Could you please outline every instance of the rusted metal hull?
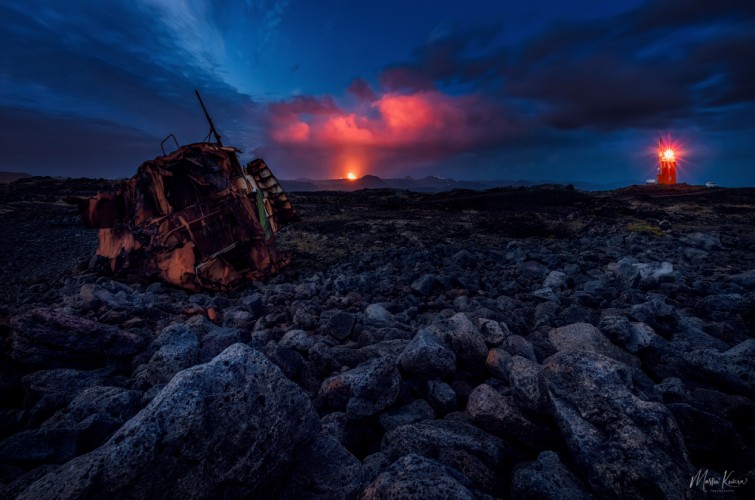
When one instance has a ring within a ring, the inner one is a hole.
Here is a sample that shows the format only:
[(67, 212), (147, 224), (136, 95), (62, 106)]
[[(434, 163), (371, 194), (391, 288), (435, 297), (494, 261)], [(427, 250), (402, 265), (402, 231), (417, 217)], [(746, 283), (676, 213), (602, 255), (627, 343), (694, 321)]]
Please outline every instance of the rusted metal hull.
[[(274, 232), (298, 219), (280, 186), (257, 185), (253, 174), (246, 175), (238, 161), (235, 149), (209, 143), (197, 143), (184, 146), (172, 153), (143, 163), (135, 176), (127, 180), (113, 193), (103, 193), (93, 198), (73, 200), (79, 205), (82, 220), (87, 226), (100, 228), (97, 255), (115, 275), (140, 275), (146, 278), (157, 278), (190, 290), (229, 290), (278, 271), (290, 259), (275, 252), (274, 245)], [(267, 199), (268, 192), (277, 196), (274, 200)]]

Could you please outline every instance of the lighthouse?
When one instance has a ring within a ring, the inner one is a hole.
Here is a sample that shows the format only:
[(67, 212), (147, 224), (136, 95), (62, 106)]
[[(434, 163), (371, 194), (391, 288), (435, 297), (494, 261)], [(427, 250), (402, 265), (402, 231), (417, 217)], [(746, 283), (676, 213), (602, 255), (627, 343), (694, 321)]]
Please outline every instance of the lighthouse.
[(670, 185), (676, 183), (676, 173), (677, 161), (675, 153), (670, 142), (664, 142), (662, 138), (659, 138), (659, 149), (658, 147), (659, 163), (657, 177), (657, 184), (662, 185)]

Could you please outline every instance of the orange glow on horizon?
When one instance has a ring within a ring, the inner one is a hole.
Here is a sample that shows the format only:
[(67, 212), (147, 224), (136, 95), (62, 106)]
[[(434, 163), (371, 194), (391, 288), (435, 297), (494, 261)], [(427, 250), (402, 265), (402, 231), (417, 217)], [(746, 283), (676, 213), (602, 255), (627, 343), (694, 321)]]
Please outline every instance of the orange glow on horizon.
[(357, 179), (357, 175), (352, 172), (348, 172), (346, 175), (346, 178), (349, 180), (355, 180)]

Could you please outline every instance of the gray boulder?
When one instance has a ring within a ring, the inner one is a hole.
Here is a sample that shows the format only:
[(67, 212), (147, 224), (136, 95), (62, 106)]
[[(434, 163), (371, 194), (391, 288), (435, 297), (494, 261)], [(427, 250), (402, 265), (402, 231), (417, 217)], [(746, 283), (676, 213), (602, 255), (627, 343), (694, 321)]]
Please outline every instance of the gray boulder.
[(657, 400), (652, 385), (629, 367), (603, 355), (587, 351), (564, 351), (554, 355), (545, 362), (541, 376), (541, 385), (549, 402), (550, 411), (565, 438), (572, 459), (598, 495), (606, 497), (683, 498), (690, 492), (688, 482), (692, 470), (682, 436), (669, 410)]
[(124, 359), (132, 357), (146, 346), (145, 338), (134, 333), (99, 323), (77, 316), (70, 315), (55, 309), (36, 309), (11, 319), (12, 330), (10, 355), (14, 362), (29, 368), (75, 368), (90, 369), (105, 366), (107, 358)]
[(392, 321), (394, 317), (386, 308), (379, 304), (374, 303), (366, 306), (364, 313), (365, 320), (368, 324), (375, 325), (381, 325)]
[(501, 348), (493, 348), (488, 352), (485, 363), (486, 370), (494, 377), (506, 382), (509, 382), (510, 372), (510, 365), (513, 357), (508, 352)]
[(559, 303), (560, 301), (559, 295), (550, 287), (546, 287), (535, 290), (529, 294), (533, 297), (545, 301)]
[(83, 309), (96, 309), (105, 306), (109, 309), (116, 309), (128, 307), (131, 302), (128, 295), (123, 290), (116, 293), (111, 292), (102, 286), (94, 283), (86, 283), (80, 287), (79, 296), (81, 303)]
[(505, 338), (511, 335), (511, 333), (507, 325), (503, 322), (499, 322), (494, 320), (483, 318), (479, 318), (477, 322), (479, 330), (486, 344), (491, 347), (498, 346), (503, 342)]
[(503, 478), (499, 471), (508, 470), (519, 457), (514, 451), (500, 439), (487, 433), (472, 425), (460, 421), (444, 420), (432, 420), (398, 427), (385, 434), (382, 441), (381, 450), (392, 461), (412, 453), (436, 460), (459, 471), (472, 481), (474, 488), (493, 495), (502, 496)]
[(223, 327), (221, 328), (215, 328), (202, 337), (201, 348), (199, 355), (199, 362), (207, 362), (222, 352), (228, 347), (236, 343), (246, 343), (250, 341), (251, 337), (249, 330), (237, 328)]
[(330, 408), (338, 410), (346, 410), (348, 419), (356, 419), (374, 415), (392, 404), (396, 399), (399, 393), (400, 383), (400, 375), (393, 361), (387, 357), (378, 357), (369, 360), (348, 371), (331, 377), (323, 381), (317, 398), (320, 403)]
[(134, 372), (135, 386), (143, 390), (158, 384), (167, 383), (179, 371), (199, 363), (199, 340), (197, 334), (191, 329), (183, 324), (176, 323), (166, 327), (150, 345), (150, 350), (155, 351), (147, 363), (140, 365)]
[(308, 353), (311, 348), (317, 343), (317, 338), (309, 334), (303, 330), (295, 329), (296, 330), (291, 330), (285, 333), (278, 343), (279, 346), (284, 348), (296, 350), (303, 353)]
[(64, 463), (78, 454), (77, 441), (77, 433), (75, 429), (62, 428), (24, 430), (11, 436), (0, 442), (0, 463), (30, 468), (45, 464), (59, 464)]
[(703, 374), (712, 379), (729, 392), (744, 394), (750, 397), (755, 397), (755, 339), (749, 339), (724, 352), (720, 352), (710, 349), (693, 351), (685, 356), (686, 360)]
[(285, 482), (284, 488), (279, 498), (292, 500), (304, 498), (310, 499), (335, 500), (356, 498), (364, 486), (364, 472), (361, 462), (348, 451), (336, 440), (322, 433), (317, 435), (311, 444), (301, 453), (297, 457), (289, 477)]
[(539, 375), (542, 368), (540, 365), (520, 356), (513, 356), (510, 366), (509, 379), (513, 397), (517, 404), (523, 408), (537, 413), (545, 409), (545, 400), (542, 395), (539, 388)]
[(281, 481), (287, 474), (294, 458), (319, 430), (319, 420), (307, 396), (260, 353), (245, 345), (235, 344), (208, 363), (190, 368), (177, 374), (146, 408), (129, 421), (104, 445), (91, 453), (78, 457), (32, 484), (19, 499), (133, 497), (146, 498), (166, 495), (176, 498), (259, 497), (273, 495), (281, 489)]
[(433, 409), (425, 400), (419, 399), (400, 407), (387, 410), (379, 414), (378, 419), (381, 426), (385, 431), (389, 431), (397, 427), (427, 420), (432, 420), (435, 416)]
[(568, 277), (566, 273), (559, 271), (551, 271), (546, 277), (543, 283), (543, 288), (549, 288), (553, 290), (562, 290), (567, 287)]
[(672, 305), (666, 303), (663, 298), (656, 296), (646, 302), (634, 305), (630, 308), (630, 312), (635, 321), (643, 322), (647, 324), (657, 333), (666, 338), (670, 336), (676, 331), (678, 323), (678, 315), (675, 309)]
[(398, 359), (398, 363), (401, 369), (406, 373), (426, 379), (449, 376), (456, 372), (456, 356), (442, 339), (428, 331), (422, 329), (410, 342)]
[(362, 463), (363, 467), (365, 482), (368, 484), (373, 482), (379, 475), (387, 470), (391, 463), (386, 455), (381, 452), (376, 452), (364, 458)]
[(639, 361), (634, 358), (612, 343), (594, 326), (588, 323), (577, 323), (553, 329), (548, 332), (548, 338), (550, 342), (558, 351), (583, 350), (598, 353), (628, 364), (639, 365)]
[(679, 240), (682, 243), (692, 247), (702, 249), (708, 251), (722, 248), (719, 233), (707, 232), (706, 233), (700, 232), (687, 234), (682, 236)]
[(427, 398), (429, 403), (438, 413), (443, 414), (448, 413), (455, 410), (457, 405), (457, 397), (455, 392), (451, 386), (444, 382), (437, 380), (433, 380), (428, 382)]
[(755, 269), (751, 269), (741, 273), (731, 276), (730, 280), (746, 289), (751, 291), (755, 290)]
[(599, 330), (615, 344), (619, 346), (625, 346), (630, 342), (632, 335), (632, 328), (630, 322), (623, 313), (616, 312), (615, 310), (605, 310), (601, 315), (599, 326)]
[(537, 360), (533, 345), (528, 340), (521, 336), (517, 335), (508, 336), (501, 345), (501, 348), (508, 352), (512, 356), (520, 356), (530, 360), (530, 361), (537, 362)]
[(529, 448), (541, 449), (550, 443), (555, 437), (554, 433), (543, 427), (532, 422), (523, 414), (514, 401), (513, 397), (501, 394), (488, 384), (481, 384), (474, 389), (470, 395), (467, 404), (467, 412), (471, 418), (472, 423), (487, 432), (501, 437), (510, 442), (514, 442)]
[(351, 334), (355, 323), (355, 319), (354, 315), (338, 310), (330, 310), (322, 313), (320, 317), (320, 327), (323, 332), (339, 340), (346, 340)]
[(417, 279), (410, 285), (412, 290), (423, 296), (430, 296), (438, 284), (438, 281), (434, 275), (428, 274), (424, 275)]
[(251, 330), (253, 327), (257, 318), (254, 314), (239, 307), (232, 307), (223, 310), (222, 317), (222, 326), (231, 329), (236, 329)]
[(483, 336), (465, 313), (458, 313), (451, 317), (430, 325), (428, 329), (447, 343), (455, 353), (459, 364), (474, 373), (483, 371), (488, 350)]
[(512, 479), (511, 492), (511, 500), (544, 500), (551, 499), (574, 500), (587, 500), (595, 498), (586, 489), (585, 485), (562, 463), (558, 455), (554, 452), (549, 450), (541, 453), (535, 461), (519, 467), (515, 472)]
[(414, 499), (418, 500), (433, 499), (473, 499), (477, 497), (470, 491), (470, 481), (464, 476), (454, 469), (429, 458), (414, 454), (410, 454), (399, 459), (369, 485), (364, 492), (362, 498), (366, 500), (391, 499)]
[(100, 385), (107, 379), (108, 371), (104, 369), (93, 371), (86, 371), (71, 369), (40, 370), (22, 378), (25, 395), (25, 405), (29, 410), (29, 419), (32, 424), (39, 424), (51, 416), (56, 411), (66, 406), (72, 401), (83, 391), (88, 388)]

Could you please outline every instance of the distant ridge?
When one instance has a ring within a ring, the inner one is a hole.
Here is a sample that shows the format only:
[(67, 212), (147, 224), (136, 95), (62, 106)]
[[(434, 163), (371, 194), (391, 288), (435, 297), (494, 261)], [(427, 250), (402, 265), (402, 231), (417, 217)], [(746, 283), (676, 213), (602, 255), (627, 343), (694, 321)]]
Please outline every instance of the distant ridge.
[(629, 180), (603, 184), (583, 182), (574, 182), (570, 183), (549, 181), (505, 180), (497, 180), (457, 181), (453, 179), (434, 176), (429, 176), (418, 179), (410, 177), (385, 179), (372, 175), (366, 175), (356, 180), (340, 179), (316, 180), (308, 179), (282, 180), (281, 183), (284, 189), (291, 192), (322, 191), (354, 191), (364, 189), (403, 189), (418, 192), (442, 192), (457, 189), (483, 190), (500, 187), (518, 186), (530, 186), (546, 184), (571, 184), (577, 189), (589, 191), (609, 190), (643, 182)]
[(22, 178), (32, 177), (32, 175), (27, 173), (15, 172), (0, 172), (0, 184), (5, 183), (9, 183)]

